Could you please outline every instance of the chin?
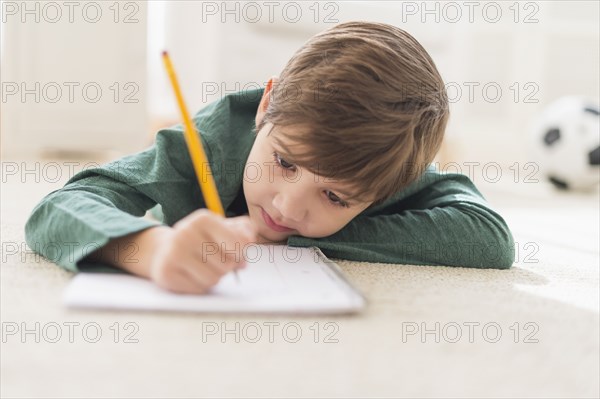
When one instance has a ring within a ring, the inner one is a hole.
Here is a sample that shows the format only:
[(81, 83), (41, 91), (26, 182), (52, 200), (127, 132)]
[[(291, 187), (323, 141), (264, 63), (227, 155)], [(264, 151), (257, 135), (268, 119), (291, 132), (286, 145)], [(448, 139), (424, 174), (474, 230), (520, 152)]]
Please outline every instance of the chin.
[(292, 234), (286, 233), (275, 232), (271, 230), (266, 233), (261, 235), (264, 237), (272, 241), (278, 241), (287, 240), (287, 238)]
[(287, 236), (283, 237), (272, 237), (266, 236), (259, 232), (258, 235), (257, 239), (257, 243), (262, 244), (283, 243), (287, 242)]

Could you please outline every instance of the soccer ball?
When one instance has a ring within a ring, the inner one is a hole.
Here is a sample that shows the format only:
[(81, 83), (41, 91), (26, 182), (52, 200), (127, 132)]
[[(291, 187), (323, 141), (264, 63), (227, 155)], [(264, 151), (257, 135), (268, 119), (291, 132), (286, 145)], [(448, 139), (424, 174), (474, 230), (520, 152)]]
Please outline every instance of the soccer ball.
[(560, 98), (546, 107), (533, 123), (530, 145), (530, 152), (539, 167), (542, 178), (546, 179), (558, 189), (569, 190), (590, 191), (596, 187), (600, 181), (600, 117), (599, 106), (588, 99), (576, 96), (569, 96)]

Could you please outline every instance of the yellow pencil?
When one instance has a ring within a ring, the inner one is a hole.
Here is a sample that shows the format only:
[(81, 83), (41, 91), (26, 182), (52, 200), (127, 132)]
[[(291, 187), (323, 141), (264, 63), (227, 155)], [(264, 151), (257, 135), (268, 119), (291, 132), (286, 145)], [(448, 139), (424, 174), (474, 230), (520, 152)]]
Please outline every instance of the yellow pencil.
[[(221, 203), (216, 185), (212, 176), (211, 170), (200, 139), (191, 121), (180, 90), (173, 66), (167, 52), (163, 50), (162, 54), (165, 66), (175, 93), (178, 105), (181, 112), (184, 125), (184, 131), (185, 139), (192, 161), (198, 181), (208, 209), (224, 217), (225, 213)], [(208, 179), (206, 181), (202, 179), (202, 165), (206, 165)], [(237, 270), (234, 270), (235, 276), (239, 283), (239, 278)]]

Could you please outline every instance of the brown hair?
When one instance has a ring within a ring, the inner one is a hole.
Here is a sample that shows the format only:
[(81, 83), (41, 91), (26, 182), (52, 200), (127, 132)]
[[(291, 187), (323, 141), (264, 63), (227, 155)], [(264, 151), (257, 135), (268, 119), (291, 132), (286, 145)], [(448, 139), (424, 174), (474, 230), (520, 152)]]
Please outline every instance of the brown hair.
[[(268, 122), (272, 123), (277, 131), (273, 136), (288, 153), (281, 156), (285, 161), (307, 169), (312, 173), (344, 183), (354, 188), (356, 194), (348, 200), (366, 201), (374, 200), (373, 206), (382, 203), (418, 178), (440, 149), (449, 116), (448, 100), (443, 81), (433, 61), (423, 47), (407, 32), (387, 24), (357, 21), (339, 24), (312, 37), (289, 60), (272, 91), (269, 105), (256, 132)], [(279, 134), (309, 150), (302, 153), (289, 149), (276, 138)], [(299, 127), (296, 134), (290, 133), (289, 126)]]

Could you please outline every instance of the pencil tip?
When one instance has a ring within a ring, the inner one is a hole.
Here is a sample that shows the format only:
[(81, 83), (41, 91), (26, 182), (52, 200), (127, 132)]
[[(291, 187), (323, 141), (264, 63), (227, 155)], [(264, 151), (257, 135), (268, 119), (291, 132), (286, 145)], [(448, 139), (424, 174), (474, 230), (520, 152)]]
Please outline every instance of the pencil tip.
[(162, 51), (162, 56), (166, 56), (167, 55), (167, 51), (165, 50)]

